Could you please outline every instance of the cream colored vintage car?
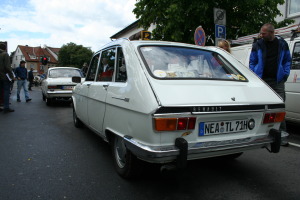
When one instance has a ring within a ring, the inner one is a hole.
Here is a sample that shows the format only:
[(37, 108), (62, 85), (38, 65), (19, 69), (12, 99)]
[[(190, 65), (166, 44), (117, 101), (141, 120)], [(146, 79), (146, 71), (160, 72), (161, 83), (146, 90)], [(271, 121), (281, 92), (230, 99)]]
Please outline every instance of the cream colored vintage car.
[(71, 101), (72, 92), (73, 88), (75, 85), (72, 81), (72, 77), (74, 76), (81, 77), (81, 81), (85, 80), (84, 79), (83, 75), (80, 70), (80, 69), (73, 67), (53, 67), (48, 70), (46, 78), (42, 81), (41, 85), (43, 101), (44, 100), (48, 106), (54, 103), (55, 100), (60, 100)]
[(173, 163), (180, 167), (184, 167), (188, 160), (219, 156), (230, 157), (238, 157), (241, 153), (251, 149), (266, 148), (271, 152), (279, 153), (281, 143), (285, 140), (288, 134), (279, 130), (280, 122), (284, 120), (285, 115), (284, 104), (280, 97), (253, 73), (232, 56), (221, 49), (214, 47), (201, 47), (188, 44), (157, 41), (132, 41), (121, 39), (109, 43), (93, 55), (85, 81), (80, 83), (80, 77), (73, 77), (73, 81), (78, 83), (73, 90), (73, 118), (75, 126), (79, 127), (84, 124), (112, 145), (114, 160), (117, 172), (123, 177), (128, 178), (138, 171), (140, 160), (152, 163)]

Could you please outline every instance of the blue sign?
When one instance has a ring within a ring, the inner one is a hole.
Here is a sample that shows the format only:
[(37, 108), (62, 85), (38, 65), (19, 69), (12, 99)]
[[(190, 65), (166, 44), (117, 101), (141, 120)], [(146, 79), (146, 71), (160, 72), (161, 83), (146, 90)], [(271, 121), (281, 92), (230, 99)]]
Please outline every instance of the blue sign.
[(218, 38), (222, 38), (226, 39), (226, 26), (222, 25), (215, 24), (215, 37)]
[(204, 30), (200, 25), (195, 31), (194, 36), (194, 40), (196, 45), (203, 46), (205, 46), (206, 38)]

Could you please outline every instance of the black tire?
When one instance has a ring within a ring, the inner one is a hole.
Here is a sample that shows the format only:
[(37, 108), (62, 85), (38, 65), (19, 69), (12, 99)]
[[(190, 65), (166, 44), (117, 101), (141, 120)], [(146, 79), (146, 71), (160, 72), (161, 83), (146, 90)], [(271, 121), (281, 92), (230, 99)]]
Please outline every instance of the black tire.
[(121, 137), (115, 136), (112, 139), (112, 146), (111, 144), (115, 168), (118, 174), (123, 178), (128, 179), (136, 177), (141, 171), (140, 166), (141, 161), (134, 156), (124, 145), (124, 141)]
[(74, 106), (73, 108), (73, 121), (74, 125), (76, 128), (80, 128), (83, 127), (83, 124), (79, 118), (78, 119)]
[(47, 106), (51, 106), (53, 102), (52, 98), (46, 98), (46, 104)]

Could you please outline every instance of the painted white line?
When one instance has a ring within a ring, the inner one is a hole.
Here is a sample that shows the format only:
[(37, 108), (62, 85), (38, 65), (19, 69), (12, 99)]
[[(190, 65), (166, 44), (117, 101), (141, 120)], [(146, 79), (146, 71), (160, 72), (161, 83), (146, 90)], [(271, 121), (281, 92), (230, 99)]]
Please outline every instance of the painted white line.
[(300, 145), (298, 144), (293, 143), (289, 142), (290, 145), (295, 146), (300, 148)]

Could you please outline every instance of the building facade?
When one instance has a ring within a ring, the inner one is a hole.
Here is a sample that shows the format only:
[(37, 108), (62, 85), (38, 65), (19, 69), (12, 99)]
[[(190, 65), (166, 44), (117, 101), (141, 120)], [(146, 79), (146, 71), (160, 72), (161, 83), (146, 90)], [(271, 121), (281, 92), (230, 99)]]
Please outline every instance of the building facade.
[[(44, 74), (48, 69), (50, 67), (52, 67), (57, 66), (58, 62), (58, 53), (60, 49), (61, 48), (56, 48), (44, 46), (44, 48), (40, 47), (31, 47), (27, 45), (26, 46), (18, 45), (15, 52), (13, 53), (12, 58), (12, 68), (14, 69), (19, 66), (21, 60), (27, 61), (25, 66), (29, 72), (32, 67), (34, 75), (40, 74)], [(42, 56), (43, 58), (44, 56), (48, 58), (48, 64), (46, 65), (42, 65), (41, 60)]]

